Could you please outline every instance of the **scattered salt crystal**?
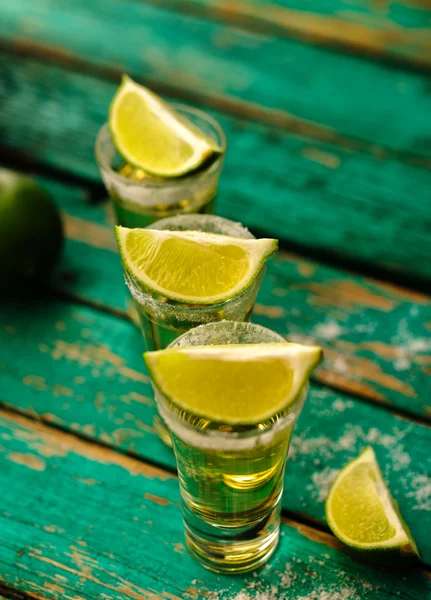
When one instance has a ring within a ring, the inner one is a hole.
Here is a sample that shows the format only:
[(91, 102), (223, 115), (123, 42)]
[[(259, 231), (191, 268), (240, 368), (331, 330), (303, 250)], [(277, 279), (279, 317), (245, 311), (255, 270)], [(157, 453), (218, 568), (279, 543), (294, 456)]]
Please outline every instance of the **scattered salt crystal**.
[(377, 322), (371, 322), (364, 324), (362, 323), (355, 326), (354, 328), (356, 332), (367, 333), (374, 333), (375, 330), (377, 326)]
[(415, 338), (417, 339), (412, 339), (408, 344), (408, 350), (412, 352), (426, 352), (430, 350), (431, 348), (431, 341), (425, 338)]
[(281, 576), (280, 581), (281, 585), (285, 588), (290, 588), (295, 582), (297, 578), (297, 574), (293, 572), (292, 566), (289, 562), (285, 565), (285, 569)]
[(333, 589), (326, 589), (321, 587), (316, 590), (314, 590), (307, 596), (302, 596), (297, 598), (296, 600), (361, 600), (357, 593), (355, 589), (351, 588)]
[(349, 400), (343, 401), (345, 400), (337, 399), (332, 403), (332, 409), (338, 412), (344, 412), (346, 409), (351, 408), (354, 406), (353, 402)]
[(346, 361), (340, 356), (336, 356), (334, 360), (332, 362), (332, 366), (336, 372), (343, 374), (348, 372), (349, 368), (349, 367)]
[(339, 325), (336, 321), (327, 321), (327, 322), (319, 324), (314, 328), (314, 335), (318, 338), (322, 338), (326, 340), (332, 340), (338, 337), (343, 334), (346, 330)]
[(411, 368), (411, 361), (407, 358), (404, 356), (400, 356), (402, 357), (397, 358), (394, 364), (395, 370), (398, 371), (403, 371), (407, 370)]
[(317, 495), (316, 502), (323, 502), (325, 501), (329, 491), (329, 489), (336, 476), (338, 472), (338, 469), (333, 469), (329, 467), (325, 467), (322, 471), (318, 472), (312, 474), (311, 478), (314, 485), (314, 490), (317, 490)]
[(412, 510), (431, 511), (431, 478), (424, 474), (419, 474), (409, 483), (411, 490), (405, 495), (414, 500), (411, 507)]

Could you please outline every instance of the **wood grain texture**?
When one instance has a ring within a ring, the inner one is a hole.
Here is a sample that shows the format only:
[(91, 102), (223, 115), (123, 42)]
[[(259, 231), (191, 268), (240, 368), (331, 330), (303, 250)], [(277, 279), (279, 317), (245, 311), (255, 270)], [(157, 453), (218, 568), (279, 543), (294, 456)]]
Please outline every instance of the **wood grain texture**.
[[(325, 348), (326, 364), (316, 372), (316, 378), (331, 385), (426, 419), (431, 418), (431, 400), (429, 396), (431, 357), (431, 343), (427, 323), (431, 322), (431, 302), (426, 296), (353, 275), (315, 263), (287, 253), (281, 253), (267, 262), (267, 272), (260, 290), (253, 318), (257, 322), (276, 330), (292, 340), (317, 343)], [(63, 211), (67, 240), (64, 260), (55, 282), (57, 288), (75, 298), (94, 305), (111, 308), (125, 315), (129, 297), (122, 279), (122, 271), (106, 204), (96, 206), (89, 203), (84, 189), (57, 184), (51, 180), (41, 179), (41, 183), (49, 190)]]
[[(111, 74), (125, 71), (149, 83), (232, 109), (238, 114), (248, 114), (297, 131), (301, 130), (327, 141), (341, 141), (346, 136), (365, 144), (369, 150), (375, 145), (414, 156), (431, 158), (431, 124), (429, 118), (429, 87), (427, 74), (403, 71), (358, 57), (345, 55), (284, 38), (276, 38), (245, 31), (220, 23), (163, 9), (134, 0), (119, 3), (115, 0), (105, 0), (102, 13), (97, 3), (80, 0), (71, 3), (66, 0), (17, 0), (12, 3), (4, 3), (0, 25), (0, 36), (4, 42), (33, 54), (40, 52), (53, 59), (57, 59), (102, 67)], [(111, 43), (115, 39), (122, 39), (120, 44)]]
[(149, 0), (152, 4), (169, 7), (173, 10), (192, 11), (211, 18), (220, 19), (232, 25), (238, 25), (258, 32), (281, 36), (287, 36), (326, 46), (339, 48), (357, 53), (366, 53), (373, 57), (386, 58), (426, 68), (431, 65), (431, 44), (429, 30), (431, 12), (426, 1), (412, 2), (406, 0), (398, 2), (350, 2), (346, 0), (313, 1), (305, 3), (301, 0), (236, 0), (232, 2), (228, 0), (184, 0), (179, 4), (172, 0)]
[[(217, 210), (223, 216), (244, 221), (247, 225), (288, 242), (404, 273), (431, 278), (429, 197), (431, 186), (431, 171), (391, 159), (382, 159), (363, 152), (350, 151), (284, 133), (275, 129), (234, 119), (215, 111), (215, 116), (225, 129), (229, 143)], [(1, 64), (5, 86), (0, 88), (0, 122), (4, 154), (8, 156), (13, 151), (22, 158), (51, 166), (99, 182), (100, 178), (94, 158), (93, 147), (97, 131), (106, 118), (108, 107), (116, 86), (112, 83), (66, 71), (51, 65), (15, 58), (6, 54)]]
[[(1, 400), (7, 406), (154, 462), (174, 469), (174, 458), (170, 450), (160, 442), (152, 426), (155, 411), (150, 383), (142, 361), (143, 341), (138, 331), (131, 323), (94, 310), (53, 301), (52, 297), (31, 299), (31, 307), (16, 302), (2, 309), (0, 321), (4, 324), (0, 332)], [(397, 417), (380, 407), (361, 402), (317, 384), (312, 384), (310, 395), (295, 430), (282, 505), (290, 512), (321, 520), (325, 517), (323, 503), (329, 486), (339, 468), (356, 455), (369, 443), (374, 447), (386, 478), (419, 547), (424, 561), (431, 563), (431, 547), (429, 543), (429, 529), (431, 525), (431, 458), (429, 452), (431, 428)]]
[(358, 600), (391, 599), (414, 600), (427, 597), (431, 589), (430, 582), (425, 573), (413, 568), (400, 574), (386, 570), (372, 568), (349, 557), (331, 536), (292, 522), (283, 523), (280, 546), (272, 561), (259, 573), (235, 577), (220, 576), (205, 570), (190, 556), (185, 548), (179, 506), (180, 498), (176, 479), (136, 461), (20, 418), (0, 415), (1, 488), (8, 491), (0, 499), (0, 523), (2, 531), (0, 546), (0, 579), (36, 598), (126, 600), (177, 600), (181, 599), (238, 600), (267, 597), (273, 600), (320, 598)]

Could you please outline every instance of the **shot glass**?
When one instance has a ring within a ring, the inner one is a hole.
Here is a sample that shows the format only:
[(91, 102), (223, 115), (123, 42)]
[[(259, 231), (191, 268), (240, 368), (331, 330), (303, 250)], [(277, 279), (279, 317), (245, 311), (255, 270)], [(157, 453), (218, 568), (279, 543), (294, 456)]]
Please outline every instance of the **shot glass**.
[(115, 146), (107, 123), (102, 127), (97, 137), (95, 147), (96, 158), (104, 183), (111, 198), (115, 214), (116, 223), (126, 227), (146, 227), (159, 219), (177, 214), (200, 213), (210, 214), (214, 212), (216, 194), (226, 148), (226, 138), (220, 125), (211, 117), (204, 112), (194, 108), (181, 105), (173, 104), (174, 109), (196, 125), (219, 144), (223, 152), (211, 163), (188, 175), (178, 178), (167, 179), (151, 177), (140, 169), (136, 169), (123, 161)]
[[(165, 348), (181, 335), (193, 327), (207, 323), (224, 320), (241, 321), (249, 320), (264, 273), (264, 266), (250, 287), (240, 294), (231, 298), (224, 302), (211, 305), (196, 305), (170, 301), (165, 298), (155, 297), (147, 291), (141, 289), (137, 283), (129, 274), (125, 272), (125, 279), (135, 303), (147, 350), (156, 350)], [(160, 220), (151, 225), (151, 229), (180, 231), (193, 230), (221, 234), (244, 239), (254, 239), (253, 235), (240, 224), (220, 217), (209, 215), (179, 215), (174, 217)]]
[[(153, 383), (159, 411), (170, 429), (178, 468), (186, 542), (191, 553), (206, 567), (217, 572), (238, 573), (252, 570), (266, 562), (276, 548), (279, 537), (281, 500), (286, 460), (292, 432), (307, 395), (308, 385), (304, 387), (292, 405), (283, 414), (275, 414), (264, 422), (253, 425), (229, 425), (197, 417), (173, 405)], [(200, 326), (182, 335), (170, 347), (201, 345), (243, 344), (286, 341), (279, 334), (255, 324), (224, 321)]]

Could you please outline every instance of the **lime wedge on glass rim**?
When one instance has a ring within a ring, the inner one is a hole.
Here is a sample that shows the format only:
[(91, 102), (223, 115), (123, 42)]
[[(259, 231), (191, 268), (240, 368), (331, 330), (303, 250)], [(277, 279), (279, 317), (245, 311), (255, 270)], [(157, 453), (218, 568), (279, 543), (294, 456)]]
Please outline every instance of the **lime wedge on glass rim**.
[(198, 168), (201, 164), (223, 151), (216, 142), (183, 116), (178, 114), (171, 106), (147, 88), (138, 84), (124, 74), (122, 81), (110, 106), (109, 113), (109, 127), (117, 150), (130, 165), (139, 168), (152, 175), (167, 178), (182, 176)]
[(289, 343), (264, 343), (260, 344), (240, 344), (170, 348), (163, 350), (145, 353), (144, 358), (152, 379), (163, 394), (175, 405), (195, 415), (226, 424), (252, 424), (261, 423), (273, 416), (286, 410), (295, 400), (307, 381), (311, 372), (322, 359), (322, 351), (320, 347)]
[(347, 545), (358, 550), (370, 551), (385, 550), (398, 550), (405, 554), (419, 554), (413, 541), (384, 480), (372, 448), (367, 446), (358, 457), (347, 464), (340, 472), (332, 485), (327, 498), (325, 506), (327, 522), (334, 534)]
[(125, 269), (140, 285), (169, 299), (192, 304), (213, 304), (223, 302), (236, 296), (248, 288), (254, 281), (267, 258), (277, 250), (278, 242), (273, 239), (243, 239), (217, 234), (194, 231), (179, 231), (140, 229), (132, 229), (116, 226), (115, 230), (120, 252)]

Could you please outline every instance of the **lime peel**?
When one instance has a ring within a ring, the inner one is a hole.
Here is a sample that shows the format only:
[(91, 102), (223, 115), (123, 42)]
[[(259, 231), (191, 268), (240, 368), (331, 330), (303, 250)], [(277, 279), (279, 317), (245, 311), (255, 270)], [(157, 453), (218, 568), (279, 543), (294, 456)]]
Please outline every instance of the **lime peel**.
[(142, 229), (130, 229), (117, 226), (115, 231), (120, 252), (125, 269), (142, 287), (170, 299), (184, 303), (210, 305), (224, 302), (237, 296), (247, 289), (253, 283), (267, 258), (277, 250), (278, 242), (272, 239), (243, 239), (218, 234), (195, 231), (177, 231)]
[[(326, 518), (329, 526), (338, 539), (347, 545), (358, 550), (370, 551), (385, 550), (400, 550), (405, 553), (419, 553), (402, 519), (397, 506), (389, 491), (377, 462), (374, 450), (368, 446), (360, 453), (358, 457), (347, 464), (340, 472), (331, 486), (325, 505)], [(352, 532), (354, 528), (357, 533), (356, 539)], [(365, 541), (364, 537), (368, 537), (369, 541)], [(345, 529), (350, 529), (348, 534)], [(388, 537), (384, 538), (385, 533)]]
[(181, 347), (145, 353), (144, 358), (151, 376), (157, 387), (171, 403), (193, 414), (217, 422), (229, 424), (252, 424), (264, 422), (272, 417), (285, 411), (292, 405), (306, 384), (310, 374), (323, 357), (321, 347), (287, 343), (276, 343), (249, 344)]
[(171, 106), (147, 88), (135, 82), (125, 74), (109, 108), (109, 127), (118, 151), (130, 165), (142, 169), (150, 175), (168, 178), (181, 176), (193, 171), (213, 156), (220, 155), (224, 151), (216, 142), (183, 116), (178, 114)]

